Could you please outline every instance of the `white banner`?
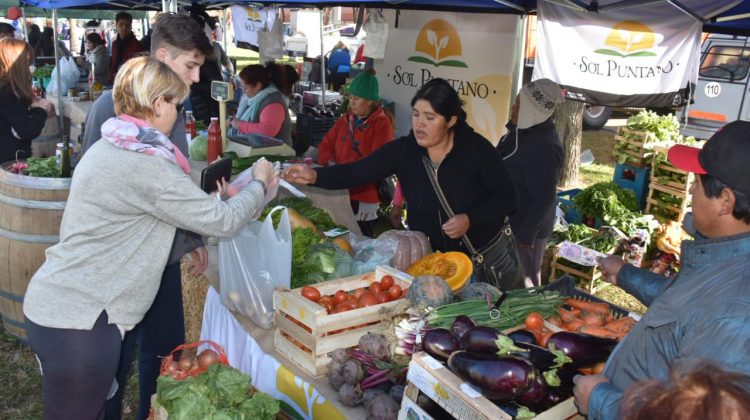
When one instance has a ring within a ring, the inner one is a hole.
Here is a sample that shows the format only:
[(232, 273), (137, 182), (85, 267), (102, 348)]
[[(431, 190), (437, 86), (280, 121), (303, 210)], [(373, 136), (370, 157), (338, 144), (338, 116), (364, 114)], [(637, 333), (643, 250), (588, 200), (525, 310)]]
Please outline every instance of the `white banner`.
[(511, 15), (459, 13), (401, 10), (396, 25), (396, 10), (385, 10), (384, 14), (388, 22), (388, 40), (384, 59), (375, 61), (381, 97), (395, 102), (396, 136), (407, 135), (411, 128), (411, 99), (419, 88), (432, 78), (441, 77), (449, 80), (465, 102), (468, 123), (478, 132), (494, 143), (504, 134), (510, 104), (513, 69), (513, 53), (517, 45), (516, 34), (519, 17)]
[(258, 39), (257, 32), (263, 28), (265, 22), (271, 29), (276, 18), (276, 8), (260, 8), (241, 6), (231, 6), (232, 23), (234, 30), (234, 41), (236, 46), (238, 42), (246, 42), (257, 48), (258, 46)]
[(635, 7), (600, 13), (584, 13), (543, 0), (538, 0), (537, 51), (533, 79), (548, 78), (566, 87), (568, 98), (609, 106), (656, 106), (665, 107), (678, 106), (685, 103), (688, 84), (696, 82), (700, 53), (701, 22), (665, 2), (649, 5), (647, 13)]

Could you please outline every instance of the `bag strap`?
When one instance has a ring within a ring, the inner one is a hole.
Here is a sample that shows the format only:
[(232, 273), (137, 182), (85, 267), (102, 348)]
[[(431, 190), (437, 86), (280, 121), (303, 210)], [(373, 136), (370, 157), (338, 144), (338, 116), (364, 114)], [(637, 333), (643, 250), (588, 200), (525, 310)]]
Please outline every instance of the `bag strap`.
[[(429, 179), (440, 203), (443, 209), (449, 217), (454, 217), (455, 215), (446, 198), (437, 180), (437, 169), (433, 167), (432, 162), (424, 155), (422, 160)], [(466, 234), (464, 234), (461, 239), (467, 247), (471, 253), (473, 257), (478, 255), (477, 250), (476, 250)]]

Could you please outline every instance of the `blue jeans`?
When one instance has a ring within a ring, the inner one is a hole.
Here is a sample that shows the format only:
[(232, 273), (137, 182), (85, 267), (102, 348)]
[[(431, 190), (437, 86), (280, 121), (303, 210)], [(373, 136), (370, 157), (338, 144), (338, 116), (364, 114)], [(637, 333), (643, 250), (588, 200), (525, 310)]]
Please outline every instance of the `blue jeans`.
[(126, 333), (122, 343), (120, 361), (116, 376), (119, 387), (117, 392), (106, 404), (106, 420), (113, 420), (120, 419), (122, 412), (122, 400), (137, 342), (139, 346), (138, 360), (139, 378), (139, 397), (138, 420), (146, 419), (149, 413), (151, 395), (156, 392), (156, 380), (159, 374), (161, 358), (167, 355), (177, 346), (184, 343), (185, 338), (181, 283), (180, 262), (165, 266), (159, 289), (152, 305), (142, 321), (132, 330)]

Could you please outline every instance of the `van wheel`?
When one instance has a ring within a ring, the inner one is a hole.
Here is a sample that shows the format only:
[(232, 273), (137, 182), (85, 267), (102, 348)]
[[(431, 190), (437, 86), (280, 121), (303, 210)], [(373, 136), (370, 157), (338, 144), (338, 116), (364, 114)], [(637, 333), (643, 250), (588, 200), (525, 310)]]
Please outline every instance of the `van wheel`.
[(612, 110), (610, 107), (602, 106), (597, 106), (586, 104), (583, 115), (583, 129), (596, 130), (601, 129), (612, 115)]

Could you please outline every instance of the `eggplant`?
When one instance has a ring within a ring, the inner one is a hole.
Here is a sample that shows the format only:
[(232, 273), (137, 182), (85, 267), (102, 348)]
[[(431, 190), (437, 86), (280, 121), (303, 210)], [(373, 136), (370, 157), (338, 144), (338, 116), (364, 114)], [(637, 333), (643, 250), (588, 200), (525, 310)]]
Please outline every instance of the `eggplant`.
[(582, 367), (606, 361), (609, 355), (616, 345), (617, 341), (613, 339), (599, 337), (587, 334), (563, 331), (554, 333), (550, 336), (547, 344), (550, 349), (553, 344), (555, 349), (562, 350), (565, 354), (571, 358), (575, 367)]
[(459, 350), (459, 342), (453, 334), (449, 330), (442, 328), (428, 330), (425, 334), (422, 341), (422, 347), (425, 352), (439, 360), (444, 361), (455, 351)]
[(460, 348), (466, 350), (478, 353), (492, 353), (502, 355), (506, 355), (513, 351), (522, 351), (524, 350), (514, 345), (513, 340), (496, 329), (488, 326), (477, 326), (466, 331), (460, 340)]
[(517, 351), (510, 354), (521, 357), (528, 360), (541, 371), (545, 371), (551, 368), (555, 364), (556, 356), (549, 350), (531, 343), (516, 342), (516, 345), (524, 351)]
[(525, 343), (536, 344), (536, 338), (533, 333), (525, 329), (520, 329), (507, 334), (512, 339), (517, 343)]
[(455, 319), (451, 326), (451, 331), (458, 340), (460, 340), (466, 331), (476, 326), (475, 322), (469, 317), (465, 315), (458, 315)]
[(530, 387), (523, 392), (516, 400), (519, 404), (526, 406), (532, 406), (537, 404), (544, 400), (547, 396), (549, 388), (542, 375), (537, 370), (536, 376)]
[(513, 356), (500, 357), (495, 355), (475, 353), (461, 350), (455, 352), (448, 358), (448, 366), (450, 370), (479, 389), (487, 398), (503, 402), (512, 400), (518, 397), (532, 385), (536, 378), (536, 370), (531, 362), (525, 359)]

